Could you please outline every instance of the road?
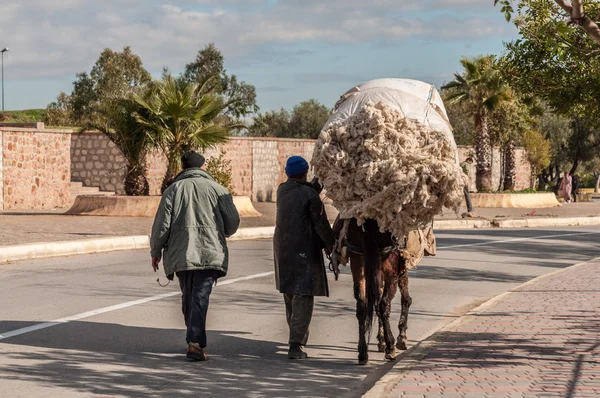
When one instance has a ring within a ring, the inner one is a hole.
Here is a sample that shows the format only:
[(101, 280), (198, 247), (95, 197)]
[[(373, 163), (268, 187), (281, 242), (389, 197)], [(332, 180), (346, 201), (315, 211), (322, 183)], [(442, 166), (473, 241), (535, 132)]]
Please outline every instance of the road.
[[(372, 343), (371, 365), (357, 366), (357, 329), (349, 270), (345, 268), (339, 282), (330, 281), (332, 297), (317, 299), (308, 351), (310, 358), (302, 363), (286, 359), (287, 328), (282, 299), (273, 286), (271, 245), (268, 241), (231, 243), (230, 275), (214, 289), (209, 310), (209, 363), (192, 363), (185, 361), (185, 335), (176, 283), (160, 288), (151, 269), (147, 251), (134, 251), (15, 263), (0, 265), (0, 397), (60, 396), (241, 397), (358, 397), (390, 368)], [(408, 336), (412, 344), (424, 338), (475, 306), (534, 277), (600, 256), (600, 227), (583, 228), (445, 231), (438, 233), (438, 257), (425, 259), (410, 275), (410, 289), (413, 300), (409, 321)], [(400, 308), (398, 297), (393, 306), (393, 321), (397, 322)]]

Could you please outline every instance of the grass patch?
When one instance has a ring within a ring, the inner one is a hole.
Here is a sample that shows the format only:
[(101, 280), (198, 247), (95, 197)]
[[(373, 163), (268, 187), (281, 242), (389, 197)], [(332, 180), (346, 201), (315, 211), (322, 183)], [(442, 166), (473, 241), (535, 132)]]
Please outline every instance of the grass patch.
[(29, 123), (40, 122), (43, 120), (45, 113), (45, 109), (27, 109), (29, 110), (10, 111), (0, 112), (0, 122), (13, 123)]

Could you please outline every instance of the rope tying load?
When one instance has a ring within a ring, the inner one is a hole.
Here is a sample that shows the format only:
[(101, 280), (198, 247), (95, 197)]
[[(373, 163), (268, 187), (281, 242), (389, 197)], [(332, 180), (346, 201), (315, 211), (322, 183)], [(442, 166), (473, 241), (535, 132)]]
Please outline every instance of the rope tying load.
[(385, 101), (369, 101), (354, 108), (353, 113), (343, 120), (331, 120), (321, 133), (316, 145), (312, 160), (315, 175), (319, 178), (342, 218), (356, 218), (361, 226), (366, 219), (376, 219), (382, 232), (390, 231), (396, 238), (405, 238), (409, 232), (431, 225), (434, 217), (442, 212), (444, 207), (457, 210), (463, 199), (463, 188), (465, 184), (465, 177), (457, 162), (457, 149), (448, 128), (444, 130), (427, 122), (423, 123), (405, 115), (397, 106), (389, 106)]

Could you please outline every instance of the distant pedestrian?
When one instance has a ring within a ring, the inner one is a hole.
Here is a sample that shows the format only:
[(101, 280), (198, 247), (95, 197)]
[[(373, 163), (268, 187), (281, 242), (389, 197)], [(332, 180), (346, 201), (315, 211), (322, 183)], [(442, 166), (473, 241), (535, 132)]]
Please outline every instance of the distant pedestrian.
[(472, 203), (470, 199), (471, 174), (471, 168), (473, 161), (472, 157), (468, 157), (461, 165), (464, 173), (467, 177), (467, 181), (465, 187), (464, 185), (463, 192), (465, 197), (465, 201), (467, 206), (467, 213), (473, 213)]
[(577, 199), (578, 191), (580, 187), (580, 181), (578, 176), (574, 174), (572, 176), (572, 193), (573, 201), (577, 203)]
[(309, 328), (312, 316), (315, 296), (329, 296), (328, 284), (323, 256), (323, 249), (331, 253), (334, 241), (334, 236), (318, 191), (318, 184), (307, 183), (308, 163), (303, 157), (295, 156), (288, 159), (285, 171), (289, 180), (279, 186), (277, 193), (277, 210), (274, 243), (275, 277), (277, 290), (283, 294), (286, 308), (286, 316), (290, 331), (288, 358), (293, 359), (305, 359), (307, 355), (304, 350), (309, 336)]
[(570, 203), (571, 201), (572, 187), (572, 177), (570, 176), (568, 171), (565, 171), (561, 186), (560, 192), (566, 203)]
[(170, 281), (177, 275), (182, 293), (182, 309), (187, 329), (186, 339), (188, 344), (187, 357), (192, 360), (205, 361), (209, 358), (204, 352), (207, 342), (206, 331), (206, 320), (210, 294), (217, 279), (226, 275), (228, 270), (228, 251), (226, 239), (237, 231), (240, 221), (239, 214), (227, 189), (216, 183), (212, 176), (201, 169), (205, 161), (204, 157), (194, 152), (186, 152), (182, 158), (183, 170), (176, 178), (174, 182), (164, 193), (157, 212), (152, 229), (151, 244), (152, 268), (157, 272), (162, 256), (165, 274)]

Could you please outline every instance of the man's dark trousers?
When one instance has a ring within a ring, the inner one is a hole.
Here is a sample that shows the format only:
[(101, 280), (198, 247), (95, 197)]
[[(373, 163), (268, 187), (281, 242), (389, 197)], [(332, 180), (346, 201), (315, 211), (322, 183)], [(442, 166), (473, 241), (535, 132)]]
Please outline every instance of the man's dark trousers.
[(314, 296), (305, 296), (289, 294), (284, 294), (286, 309), (287, 322), (289, 326), (290, 332), (289, 344), (299, 344), (302, 346), (306, 346), (309, 335), (309, 328), (313, 312), (314, 300)]
[(177, 273), (182, 293), (182, 309), (184, 316), (187, 329), (186, 339), (188, 343), (195, 343), (199, 344), (201, 348), (205, 348), (207, 343), (206, 328), (206, 320), (209, 303), (209, 298), (214, 284), (217, 278), (217, 272), (212, 270), (199, 270), (195, 271), (185, 271)]

